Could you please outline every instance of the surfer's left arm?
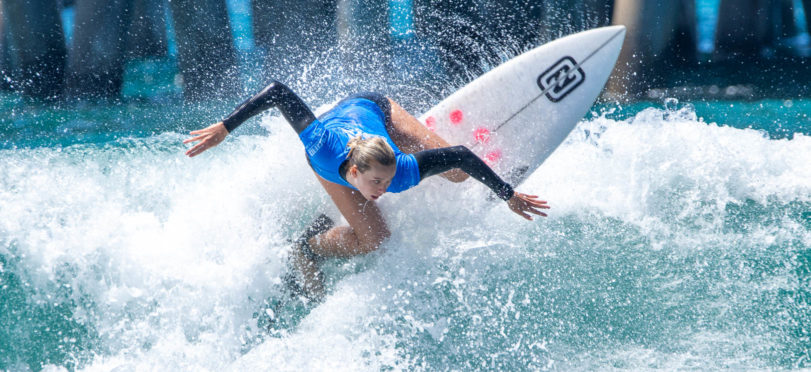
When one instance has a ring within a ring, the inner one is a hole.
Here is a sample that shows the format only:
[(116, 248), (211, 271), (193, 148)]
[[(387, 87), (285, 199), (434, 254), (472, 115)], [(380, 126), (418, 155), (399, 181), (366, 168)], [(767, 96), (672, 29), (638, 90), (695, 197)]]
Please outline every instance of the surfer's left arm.
[(466, 147), (462, 145), (421, 151), (414, 154), (418, 164), (421, 179), (445, 172), (449, 170), (458, 168), (487, 186), (503, 200), (505, 200), (512, 211), (529, 220), (533, 220), (529, 213), (547, 217), (540, 209), (550, 209), (546, 201), (538, 200), (537, 196), (515, 192), (510, 184), (504, 181), (482, 160)]

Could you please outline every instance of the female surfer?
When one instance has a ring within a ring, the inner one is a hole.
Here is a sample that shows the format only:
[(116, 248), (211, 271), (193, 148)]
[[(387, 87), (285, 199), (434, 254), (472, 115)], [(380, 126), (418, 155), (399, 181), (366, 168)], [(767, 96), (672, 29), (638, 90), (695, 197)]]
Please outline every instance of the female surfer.
[(203, 129), (190, 132), (192, 136), (183, 143), (198, 142), (185, 153), (191, 158), (222, 142), (228, 134), (249, 118), (269, 108), (278, 108), (299, 136), (305, 147), (307, 159), (317, 178), (350, 225), (334, 227), (332, 221), (324, 215), (319, 216), (296, 242), (291, 258), (296, 271), (291, 284), (308, 298), (318, 299), (323, 291), (323, 277), (317, 264), (324, 258), (354, 256), (376, 250), (391, 234), (375, 202), (386, 192), (401, 192), (415, 186), (423, 179), (438, 174), (453, 182), (462, 182), (470, 176), (483, 183), (505, 201), (511, 210), (529, 220), (532, 214), (547, 216), (541, 211), (550, 207), (535, 196), (516, 192), (465, 146), (452, 146), (427, 128), (395, 102), (378, 93), (364, 93), (351, 96), (339, 102), (329, 111), (317, 118), (302, 100), (284, 84), (275, 81), (246, 101), (222, 121)]

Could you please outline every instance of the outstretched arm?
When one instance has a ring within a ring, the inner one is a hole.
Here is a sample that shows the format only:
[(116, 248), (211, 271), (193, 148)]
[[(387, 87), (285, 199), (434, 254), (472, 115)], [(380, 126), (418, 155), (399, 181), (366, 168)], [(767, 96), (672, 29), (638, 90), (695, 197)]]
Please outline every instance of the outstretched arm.
[(250, 118), (270, 108), (277, 107), (297, 133), (301, 133), (315, 118), (314, 114), (296, 94), (286, 86), (278, 81), (274, 81), (257, 94), (244, 102), (225, 119), (206, 128), (191, 132), (195, 137), (187, 139), (182, 143), (199, 142), (185, 153), (189, 156), (193, 157), (223, 141), (225, 137), (237, 127)]
[(545, 201), (537, 200), (537, 196), (515, 192), (511, 186), (500, 178), (489, 166), (465, 146), (455, 146), (421, 151), (414, 154), (418, 164), (421, 179), (445, 172), (452, 169), (458, 168), (487, 186), (501, 198), (507, 202), (512, 211), (531, 221), (530, 213), (542, 216), (548, 216), (540, 210), (549, 208)]

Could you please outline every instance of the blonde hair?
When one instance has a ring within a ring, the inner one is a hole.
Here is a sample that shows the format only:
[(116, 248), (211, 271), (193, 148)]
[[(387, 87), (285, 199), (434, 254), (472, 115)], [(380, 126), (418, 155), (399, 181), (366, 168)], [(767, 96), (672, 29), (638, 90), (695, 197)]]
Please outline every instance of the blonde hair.
[(365, 139), (359, 135), (349, 140), (347, 145), (350, 149), (347, 157), (350, 166), (355, 165), (361, 173), (366, 171), (371, 168), (371, 162), (375, 161), (381, 165), (388, 166), (395, 164), (396, 160), (394, 152), (390, 145), (381, 137), (376, 136)]

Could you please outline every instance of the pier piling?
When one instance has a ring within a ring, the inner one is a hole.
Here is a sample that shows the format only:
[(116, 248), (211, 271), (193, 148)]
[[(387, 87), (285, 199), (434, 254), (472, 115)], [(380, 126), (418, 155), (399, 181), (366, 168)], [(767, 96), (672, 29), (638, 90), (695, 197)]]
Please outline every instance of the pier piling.
[[(307, 96), (321, 96), (363, 89), (389, 89), (394, 86), (451, 86), (467, 81), (517, 53), (568, 34), (613, 23), (627, 26), (626, 38), (614, 75), (607, 85), (608, 93), (626, 98), (638, 97), (656, 85), (679, 85), (700, 77), (699, 56), (710, 65), (755, 66), (788, 58), (806, 58), (809, 45), (798, 45), (798, 28), (794, 18), (795, 0), (718, 0), (718, 22), (711, 56), (698, 54), (696, 0), (251, 0), (254, 39), (258, 48), (245, 50), (252, 54), (244, 61), (263, 65), (257, 74), (264, 83), (272, 79), (283, 80)], [(0, 0), (0, 89), (10, 89), (33, 98), (79, 97), (119, 98), (126, 60), (160, 57), (168, 55), (167, 21), (173, 24), (178, 53), (178, 77), (187, 101), (235, 96), (241, 86), (237, 53), (225, 0)], [(71, 44), (67, 47), (60, 13), (64, 7), (75, 7)], [(802, 0), (807, 26), (811, 30), (811, 0)], [(265, 52), (263, 61), (252, 58)]]
[(315, 76), (302, 76), (315, 61), (324, 59), (321, 54), (330, 52), (335, 46), (337, 42), (335, 19), (337, 4), (335, 0), (253, 0), (252, 5), (254, 39), (258, 47), (265, 51), (265, 80), (273, 79), (287, 82), (289, 84), (302, 79), (315, 79)]
[[(372, 0), (338, 0), (336, 25), (342, 65), (349, 84), (355, 89), (373, 89), (386, 79), (391, 69), (389, 65), (390, 49), (387, 2)], [(375, 77), (374, 82), (370, 77)]]
[(171, 0), (170, 5), (176, 36), (180, 70), (183, 80), (183, 89), (184, 99), (193, 101), (216, 97), (231, 97), (237, 92), (239, 85), (239, 77), (236, 58), (236, 50), (232, 40), (232, 35), (225, 0)]
[(755, 0), (751, 1), (729, 0), (721, 0), (719, 14), (719, 18), (716, 31), (716, 39), (715, 58), (731, 58), (752, 60), (760, 54), (761, 48), (768, 44), (767, 33), (771, 19), (769, 10), (763, 9), (763, 5), (772, 0)]
[(766, 0), (748, 1), (722, 0), (716, 38), (715, 59), (734, 59), (747, 62), (762, 58), (773, 58), (782, 40), (795, 35), (797, 31), (793, 13), (793, 0)]
[(124, 53), (127, 42), (127, 28), (130, 20), (131, 0), (77, 0), (75, 6), (75, 15), (74, 34), (68, 60), (68, 69), (66, 81), (66, 97), (71, 98), (117, 98), (120, 93), (123, 82), (124, 60)]
[(126, 53), (127, 58), (134, 59), (160, 57), (166, 56), (168, 46), (165, 15), (166, 0), (132, 0), (132, 15), (128, 30)]
[(10, 35), (9, 52), (14, 66), (12, 87), (27, 96), (36, 98), (51, 99), (58, 97), (62, 91), (67, 53), (62, 25), (57, 3), (53, 0), (39, 0), (13, 1), (5, 0), (1, 2), (8, 25), (6, 29)]
[(811, 0), (802, 0), (802, 6), (804, 10), (805, 19), (806, 25), (806, 30), (808, 30), (811, 34)]
[(697, 52), (695, 4), (693, 0), (615, 0), (612, 24), (625, 25), (627, 29), (626, 38), (613, 74), (607, 85), (607, 89), (611, 94), (628, 97), (637, 96), (655, 83), (659, 76), (655, 66), (658, 66), (660, 71), (670, 67), (687, 65), (695, 62)]
[(6, 91), (11, 89), (12, 75), (11, 77), (12, 68), (11, 59), (9, 53), (9, 46), (7, 26), (3, 12), (3, 7), (0, 5), (0, 91)]

